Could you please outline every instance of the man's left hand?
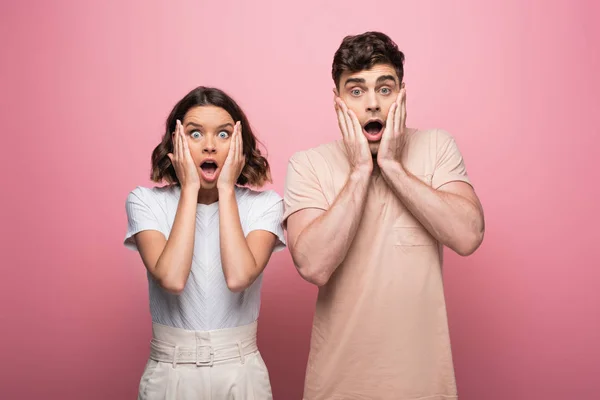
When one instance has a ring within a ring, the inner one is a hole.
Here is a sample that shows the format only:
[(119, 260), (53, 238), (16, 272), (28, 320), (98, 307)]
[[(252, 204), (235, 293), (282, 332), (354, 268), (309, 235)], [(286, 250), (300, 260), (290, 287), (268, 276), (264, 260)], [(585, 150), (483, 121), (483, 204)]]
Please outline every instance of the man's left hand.
[(407, 141), (406, 126), (406, 90), (403, 85), (396, 100), (389, 109), (385, 129), (380, 144), (377, 155), (377, 162), (381, 169), (390, 162), (402, 164), (400, 162), (403, 149)]

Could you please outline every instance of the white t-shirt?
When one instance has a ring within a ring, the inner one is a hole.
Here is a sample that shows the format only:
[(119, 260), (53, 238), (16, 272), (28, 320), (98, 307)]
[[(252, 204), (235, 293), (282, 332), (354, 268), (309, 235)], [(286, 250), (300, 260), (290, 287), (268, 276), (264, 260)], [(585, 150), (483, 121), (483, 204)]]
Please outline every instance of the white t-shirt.
[[(174, 327), (191, 330), (211, 330), (241, 326), (254, 322), (259, 316), (262, 273), (250, 287), (240, 293), (231, 292), (227, 287), (221, 263), (220, 250), (218, 202), (209, 205), (197, 204), (195, 240), (190, 274), (183, 292), (178, 295), (172, 294), (161, 288), (148, 271), (150, 310), (153, 322)], [(175, 217), (181, 191), (178, 185), (150, 188), (138, 187), (129, 193), (126, 202), (128, 229), (124, 242), (124, 246), (137, 251), (133, 235), (144, 230), (155, 230), (161, 232), (168, 239)], [(274, 233), (278, 239), (273, 252), (283, 250), (286, 245), (282, 224), (283, 206), (282, 198), (273, 190), (259, 192), (246, 188), (235, 187), (235, 192), (242, 228), (246, 237), (253, 230), (264, 230)]]

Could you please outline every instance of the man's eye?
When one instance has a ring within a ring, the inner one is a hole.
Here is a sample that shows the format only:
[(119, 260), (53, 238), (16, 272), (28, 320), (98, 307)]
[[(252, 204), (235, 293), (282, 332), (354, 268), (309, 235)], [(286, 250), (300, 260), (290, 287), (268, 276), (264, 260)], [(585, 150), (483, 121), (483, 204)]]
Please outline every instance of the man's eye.
[(388, 88), (382, 88), (381, 91), (384, 94), (388, 94), (392, 91)]
[(353, 89), (351, 92), (352, 95), (357, 96), (361, 94), (361, 90), (359, 89)]
[(223, 139), (227, 139), (229, 137), (229, 133), (226, 131), (223, 131), (219, 132), (219, 137)]
[(200, 132), (196, 131), (192, 131), (194, 132), (191, 132), (190, 136), (195, 139), (197, 139), (201, 137), (201, 136)]

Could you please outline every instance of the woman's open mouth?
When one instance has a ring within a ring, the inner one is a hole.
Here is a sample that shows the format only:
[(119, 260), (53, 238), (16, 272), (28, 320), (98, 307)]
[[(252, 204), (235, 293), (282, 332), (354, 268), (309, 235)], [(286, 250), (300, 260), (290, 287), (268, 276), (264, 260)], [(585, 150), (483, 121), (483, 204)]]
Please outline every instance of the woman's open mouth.
[(209, 159), (208, 160), (204, 160), (200, 165), (200, 169), (202, 176), (203, 179), (208, 182), (212, 182), (216, 179), (218, 168), (218, 166), (215, 160)]

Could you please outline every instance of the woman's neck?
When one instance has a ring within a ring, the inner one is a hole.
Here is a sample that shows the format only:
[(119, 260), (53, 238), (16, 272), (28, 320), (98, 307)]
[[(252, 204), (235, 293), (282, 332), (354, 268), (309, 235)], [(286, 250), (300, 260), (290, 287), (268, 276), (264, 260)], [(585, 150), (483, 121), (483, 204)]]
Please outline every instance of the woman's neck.
[(218, 190), (216, 187), (215, 188), (207, 189), (200, 189), (198, 193), (198, 203), (208, 205), (217, 202), (219, 197)]

